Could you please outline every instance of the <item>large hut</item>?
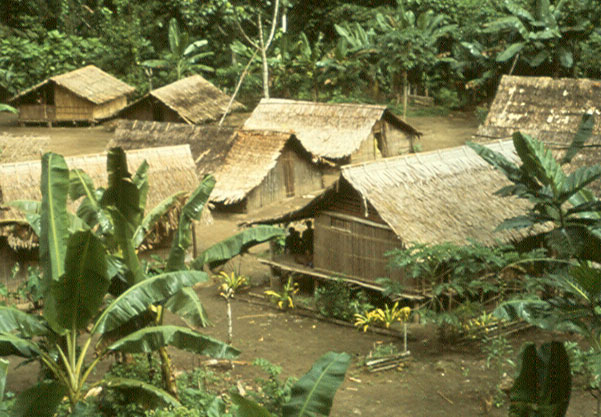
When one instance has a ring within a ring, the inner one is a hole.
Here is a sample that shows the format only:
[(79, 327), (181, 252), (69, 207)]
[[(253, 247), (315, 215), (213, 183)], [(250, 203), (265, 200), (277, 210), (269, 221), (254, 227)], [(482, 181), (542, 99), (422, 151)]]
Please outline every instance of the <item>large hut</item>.
[[(407, 247), (414, 243), (435, 244), (446, 242), (464, 244), (473, 239), (489, 246), (523, 236), (511, 231), (496, 232), (496, 228), (504, 219), (524, 213), (528, 204), (514, 198), (501, 198), (493, 193), (508, 183), (505, 177), (466, 146), (437, 151), (386, 159), (343, 167), (338, 182), (300, 209), (275, 218), (255, 219), (254, 223), (284, 224), (305, 219), (314, 219), (313, 268), (302, 267), (287, 255), (266, 262), (279, 269), (325, 278), (333, 276), (341, 277), (365, 285), (375, 287), (375, 278), (384, 277), (403, 280), (402, 271), (388, 269), (385, 253), (396, 248)], [(511, 140), (492, 144), (488, 146), (513, 161), (517, 160)]]
[(215, 172), (217, 182), (210, 199), (218, 207), (224, 207), (232, 211), (248, 213), (277, 202), (316, 191), (323, 187), (322, 176), (316, 164), (312, 162), (311, 156), (303, 147), (298, 139), (291, 133), (242, 130), (236, 133), (233, 144), (224, 161), (222, 167)]
[(45, 122), (45, 123), (78, 121), (93, 122), (111, 117), (127, 105), (127, 96), (135, 91), (134, 88), (92, 65), (87, 66), (61, 75), (54, 76), (18, 94), (11, 99), (10, 103), (19, 110), (19, 122)]
[(221, 127), (210, 125), (197, 126), (178, 123), (169, 123), (132, 120), (119, 120), (116, 125), (114, 137), (109, 143), (107, 147), (119, 146), (126, 150), (189, 144), (192, 152), (192, 156), (196, 164), (199, 176), (215, 172), (222, 165), (226, 155), (231, 147), (235, 130), (230, 127)]
[(38, 159), (48, 150), (50, 141), (49, 137), (45, 136), (15, 135), (4, 132), (5, 133), (0, 133), (0, 164)]
[(389, 111), (385, 106), (360, 104), (321, 103), (280, 99), (262, 99), (244, 125), (244, 129), (250, 129), (293, 132), (304, 148), (315, 157), (331, 161), (341, 165), (378, 159), (384, 157), (393, 157), (413, 151), (414, 141), (421, 135), (418, 131)]
[[(119, 117), (127, 119), (194, 124), (203, 124), (218, 120), (225, 113), (231, 98), (200, 75), (193, 75), (151, 91), (139, 100), (131, 104), (120, 112)], [(245, 107), (238, 102), (234, 101), (230, 110), (235, 112)]]
[[(21, 212), (4, 204), (14, 200), (41, 200), (40, 186), (41, 170), (41, 160), (0, 164), (0, 220), (4, 221), (0, 229), (0, 249), (5, 252), (8, 250), (29, 252), (38, 248), (37, 238), (28, 225)], [(166, 198), (178, 191), (191, 191), (199, 184), (189, 146), (188, 145), (127, 151), (128, 170), (133, 174), (144, 160), (149, 164), (148, 174), (149, 188), (146, 205), (148, 210), (156, 206)], [(107, 187), (106, 153), (65, 158), (70, 169), (80, 168), (91, 177), (96, 187)], [(161, 220), (155, 229), (148, 234), (143, 244), (144, 249), (156, 248), (167, 242), (173, 230), (177, 227), (179, 207), (176, 207)], [(69, 201), (69, 211), (75, 212), (79, 203)], [(8, 262), (5, 258), (2, 262)]]

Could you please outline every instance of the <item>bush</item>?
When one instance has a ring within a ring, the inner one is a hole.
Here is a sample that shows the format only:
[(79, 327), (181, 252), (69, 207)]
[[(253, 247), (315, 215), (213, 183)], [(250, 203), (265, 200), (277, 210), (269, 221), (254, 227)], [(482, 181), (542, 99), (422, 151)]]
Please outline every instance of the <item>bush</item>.
[(373, 308), (366, 293), (362, 290), (353, 288), (341, 281), (329, 282), (321, 283), (315, 292), (315, 305), (320, 314), (326, 317), (330, 317), (352, 322), (355, 314), (365, 313), (364, 312)]

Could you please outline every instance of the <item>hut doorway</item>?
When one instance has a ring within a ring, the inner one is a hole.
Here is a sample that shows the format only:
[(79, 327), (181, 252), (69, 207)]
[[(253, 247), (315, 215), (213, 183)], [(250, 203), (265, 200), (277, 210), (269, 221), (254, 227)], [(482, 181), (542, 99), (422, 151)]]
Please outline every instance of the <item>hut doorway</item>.
[(282, 155), (282, 159), (284, 178), (284, 182), (286, 193), (286, 197), (291, 197), (295, 195), (294, 176), (294, 163), (293, 158), (291, 152), (287, 152)]

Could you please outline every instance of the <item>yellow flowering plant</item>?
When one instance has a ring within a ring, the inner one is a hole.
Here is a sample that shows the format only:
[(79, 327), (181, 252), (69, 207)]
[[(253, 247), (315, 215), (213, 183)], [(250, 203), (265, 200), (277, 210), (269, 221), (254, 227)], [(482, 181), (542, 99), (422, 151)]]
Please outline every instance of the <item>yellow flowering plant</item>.
[(290, 277), (280, 292), (272, 290), (268, 290), (263, 293), (270, 297), (271, 301), (277, 305), (279, 309), (283, 310), (289, 308), (291, 309), (294, 308), (293, 296), (299, 292), (298, 283), (294, 283), (292, 278)]

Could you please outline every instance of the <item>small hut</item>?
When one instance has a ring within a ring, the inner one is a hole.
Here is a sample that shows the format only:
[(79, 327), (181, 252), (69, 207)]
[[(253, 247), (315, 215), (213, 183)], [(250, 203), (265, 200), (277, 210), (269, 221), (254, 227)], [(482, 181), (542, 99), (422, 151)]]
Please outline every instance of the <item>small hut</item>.
[(114, 137), (109, 143), (107, 147), (119, 146), (126, 150), (189, 144), (191, 149), (192, 155), (197, 167), (197, 172), (200, 177), (210, 173), (214, 173), (222, 165), (226, 155), (231, 147), (235, 130), (230, 127), (221, 127), (210, 125), (197, 126), (178, 123), (168, 123), (131, 120), (119, 120), (116, 124)]
[(39, 159), (48, 149), (50, 141), (49, 137), (45, 136), (27, 136), (14, 135), (7, 133), (0, 133), (0, 164), (23, 161)]
[(273, 203), (312, 192), (323, 187), (321, 171), (311, 160), (311, 156), (303, 147), (298, 139), (290, 133), (241, 130), (236, 133), (233, 144), (224, 161), (222, 166), (215, 174), (217, 182), (210, 199), (217, 207), (221, 206), (237, 212), (250, 212)]
[[(487, 245), (495, 245), (498, 240), (507, 241), (524, 235), (511, 231), (495, 232), (496, 228), (504, 219), (525, 213), (527, 203), (519, 199), (498, 197), (493, 193), (508, 183), (505, 177), (466, 146), (387, 159), (343, 167), (339, 181), (304, 207), (276, 218), (258, 219), (250, 223), (287, 223), (304, 219), (314, 218), (313, 268), (302, 267), (285, 255), (272, 261), (264, 261), (277, 268), (324, 278), (334, 276), (343, 277), (357, 283), (374, 286), (376, 277), (387, 277), (402, 280), (402, 271), (389, 271), (385, 253), (393, 249), (409, 246), (413, 243), (434, 244), (449, 242), (464, 244), (473, 239)], [(517, 158), (511, 141), (493, 143), (489, 147), (515, 162)]]
[[(127, 119), (194, 124), (202, 124), (218, 120), (225, 112), (231, 98), (200, 75), (194, 75), (151, 91), (139, 100), (131, 104), (120, 112), (119, 117)], [(235, 100), (230, 110), (237, 111), (245, 107)]]
[[(178, 191), (191, 191), (199, 184), (189, 145), (127, 151), (128, 168), (130, 172), (134, 173), (145, 159), (149, 164), (148, 179), (150, 188), (147, 199), (147, 210), (157, 206), (161, 201)], [(40, 200), (41, 161), (37, 160), (23, 162), (0, 164), (0, 205), (15, 200)], [(38, 248), (37, 237), (24, 220), (24, 215), (16, 209), (4, 206), (0, 212), (0, 219), (5, 221), (10, 220), (10, 224), (4, 224), (0, 229), (0, 247), (10, 247), (13, 251), (21, 250), (30, 251)], [(107, 187), (106, 153), (65, 158), (70, 169), (79, 168), (86, 172), (92, 179), (96, 187)], [(144, 248), (148, 249), (160, 246), (166, 242), (177, 225), (179, 208), (167, 214), (147, 237), (144, 243)], [(75, 212), (79, 203), (70, 203), (69, 211)]]
[(262, 99), (244, 125), (244, 129), (252, 129), (276, 131), (288, 131), (294, 133), (305, 149), (316, 157), (332, 161), (339, 165), (366, 161), (408, 153), (413, 150), (414, 141), (420, 136), (419, 132), (388, 110), (385, 106), (360, 104), (321, 103), (280, 99)]
[(19, 109), (19, 122), (43, 122), (51, 124), (55, 122), (75, 122), (80, 121), (93, 122), (111, 117), (127, 105), (127, 95), (133, 93), (135, 89), (98, 68), (92, 65), (87, 66), (61, 75), (54, 76), (18, 94), (10, 100), (11, 104)]

